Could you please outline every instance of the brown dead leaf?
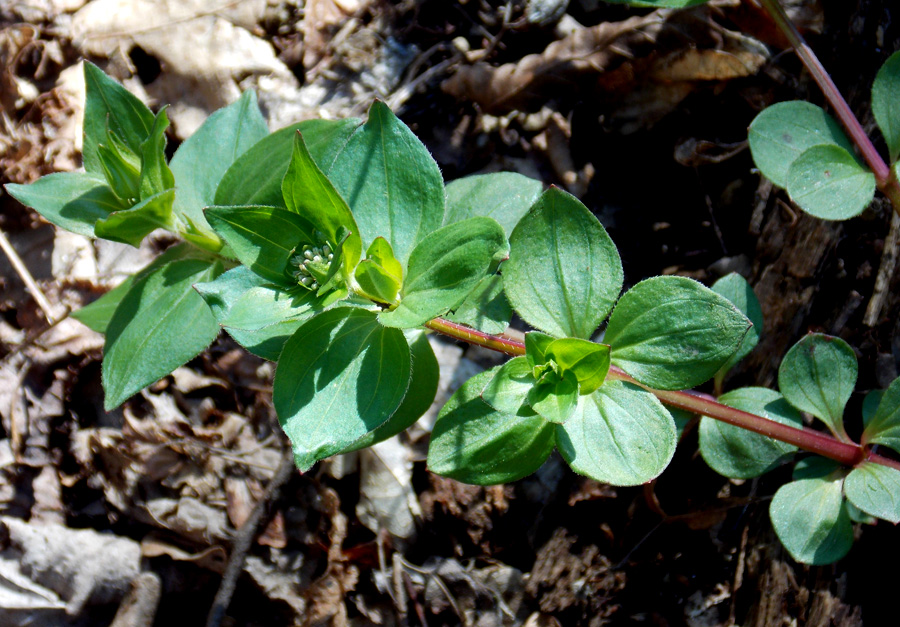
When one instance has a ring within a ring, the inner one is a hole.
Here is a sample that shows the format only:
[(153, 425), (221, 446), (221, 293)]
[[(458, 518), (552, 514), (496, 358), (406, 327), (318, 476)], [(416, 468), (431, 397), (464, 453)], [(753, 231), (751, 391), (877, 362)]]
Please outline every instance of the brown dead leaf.
[(303, 37), (304, 48), (303, 55), (303, 65), (308, 70), (312, 69), (328, 56), (330, 47), (332, 36), (351, 16), (360, 12), (370, 4), (370, 0), (307, 0), (304, 9), (304, 18), (300, 27)]
[(227, 562), (227, 554), (223, 546), (215, 545), (201, 551), (192, 553), (172, 545), (151, 533), (144, 537), (141, 541), (141, 552), (143, 557), (149, 558), (167, 556), (176, 561), (190, 562), (202, 568), (218, 573), (223, 573)]

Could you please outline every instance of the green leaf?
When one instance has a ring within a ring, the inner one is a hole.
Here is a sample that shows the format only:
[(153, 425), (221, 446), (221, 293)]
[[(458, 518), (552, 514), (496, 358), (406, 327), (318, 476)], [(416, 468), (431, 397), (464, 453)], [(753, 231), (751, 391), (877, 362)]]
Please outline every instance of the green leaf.
[(376, 101), (369, 109), (367, 122), (355, 130), (332, 159), (322, 162), (322, 168), (352, 209), (366, 247), (378, 236), (383, 236), (391, 243), (395, 257), (405, 266), (414, 247), (428, 235), (441, 226), (444, 215), (444, 189), (442, 177), (437, 165), (419, 139), (381, 101)]
[(821, 334), (808, 334), (791, 348), (785, 356), (779, 368), (778, 380), (780, 390), (786, 400), (800, 410), (810, 413), (826, 423), (831, 432), (841, 439), (848, 440), (843, 423), (843, 411), (855, 387), (858, 371), (857, 360), (852, 348), (839, 338)]
[(644, 385), (665, 390), (685, 389), (697, 386), (714, 375), (738, 348), (751, 325), (750, 321), (728, 300), (692, 279), (674, 276), (659, 276), (642, 281), (624, 294), (611, 315), (603, 341), (610, 345), (612, 362)]
[(749, 354), (758, 343), (763, 326), (763, 316), (759, 302), (750, 284), (740, 275), (736, 273), (731, 273), (716, 281), (711, 287), (712, 291), (724, 297), (749, 319), (753, 326), (748, 330), (737, 351), (725, 363), (716, 374), (717, 387), (719, 387), (728, 371)]
[(579, 397), (578, 406), (573, 416), (562, 425), (557, 425), (557, 441), (561, 454), (574, 471), (602, 482), (620, 486), (636, 485), (648, 482), (660, 474), (672, 459), (676, 444), (676, 430), (672, 417), (655, 396), (635, 384), (613, 381), (603, 385), (591, 395)]
[(302, 244), (311, 244), (316, 242), (313, 225), (296, 213), (283, 209), (261, 206), (207, 207), (205, 214), (210, 224), (229, 246), (239, 261), (264, 278), (283, 287), (297, 286), (297, 282), (289, 274), (289, 261)]
[(201, 297), (192, 288), (193, 283), (211, 280), (221, 272), (221, 265), (217, 262), (190, 259), (174, 261), (158, 268), (134, 283), (117, 308), (107, 328), (105, 354), (102, 364), (102, 377), (105, 394), (104, 405), (107, 411), (112, 410), (138, 391), (171, 372), (197, 355), (214, 340), (219, 330), (212, 312)]
[(600, 386), (604, 381), (610, 365), (610, 347), (605, 344), (600, 344), (574, 338), (564, 338), (554, 341), (546, 346), (544, 353), (545, 359), (552, 360), (565, 372), (571, 371), (577, 378), (581, 395), (590, 394)]
[(114, 194), (128, 206), (134, 204), (140, 195), (140, 178), (141, 160), (139, 156), (131, 152), (129, 148), (112, 131), (108, 131), (106, 143), (98, 145), (98, 158), (106, 179)]
[(510, 238), (510, 256), (503, 266), (504, 288), (509, 301), (517, 313), (532, 326), (556, 337), (577, 337), (588, 339), (610, 311), (622, 287), (623, 272), (618, 252), (603, 227), (584, 205), (573, 196), (557, 188), (551, 188), (545, 192), (515, 228)]
[(133, 153), (141, 155), (141, 145), (150, 134), (155, 122), (155, 116), (139, 99), (93, 64), (85, 60), (84, 65), (84, 74), (86, 86), (86, 95), (84, 121), (83, 161), (85, 169), (88, 173), (102, 176), (103, 172), (98, 155), (98, 145), (107, 139), (107, 129), (112, 130)]
[(526, 358), (533, 371), (534, 376), (538, 376), (539, 371), (538, 368), (547, 363), (546, 352), (550, 344), (556, 340), (552, 336), (536, 331), (525, 333)]
[[(270, 361), (277, 361), (285, 343), (308, 318), (294, 316), (291, 308), (286, 312), (277, 306), (284, 303), (283, 291), (271, 286), (268, 281), (253, 272), (245, 266), (239, 266), (208, 282), (197, 283), (193, 286), (209, 306), (220, 325), (229, 318), (233, 305), (249, 292), (253, 292), (259, 312), (271, 314), (279, 312), (286, 315), (282, 321), (263, 325), (251, 330), (228, 327), (223, 327), (236, 342), (255, 355)], [(239, 319), (246, 326), (252, 326), (245, 320)]]
[(230, 166), (245, 152), (268, 135), (268, 128), (258, 106), (255, 92), (249, 89), (234, 103), (213, 113), (198, 129), (179, 146), (169, 165), (174, 176), (177, 190), (173, 210), (175, 214), (185, 225), (184, 231), (210, 235), (212, 231), (203, 214), (203, 208), (215, 204), (216, 189)]
[(862, 445), (881, 444), (900, 452), (900, 378), (896, 378), (880, 396), (877, 408), (866, 423), (862, 439)]
[[(718, 473), (730, 478), (747, 479), (761, 475), (782, 463), (798, 448), (794, 446), (705, 416), (700, 421), (699, 437), (700, 451), (707, 464)], [(802, 427), (802, 418), (798, 411), (788, 404), (778, 392), (761, 387), (748, 387), (734, 390), (720, 396), (718, 400), (725, 405), (764, 417), (777, 422), (798, 428)]]
[(863, 439), (864, 445), (866, 441), (866, 435), (865, 430), (875, 415), (880, 404), (887, 390), (871, 390), (864, 397), (861, 409), (861, 413), (864, 430)]
[[(140, 181), (140, 199), (146, 199), (159, 193), (174, 188), (174, 177), (166, 161), (165, 149), (166, 143), (165, 131), (169, 125), (165, 107), (163, 107), (156, 116), (149, 135), (140, 145), (141, 164)], [(166, 220), (171, 224), (170, 215)]]
[(171, 247), (145, 267), (137, 273), (129, 276), (120, 284), (90, 304), (71, 313), (71, 317), (75, 318), (96, 332), (105, 334), (108, 326), (120, 302), (130, 290), (135, 281), (140, 280), (158, 268), (172, 261), (190, 257), (195, 253), (195, 249), (185, 243)]
[(332, 293), (324, 297), (304, 289), (284, 290), (274, 285), (269, 284), (250, 287), (233, 302), (228, 312), (219, 323), (226, 328), (247, 331), (258, 331), (270, 326), (296, 319), (307, 319), (324, 310), (337, 299), (346, 296), (346, 292)]
[(296, 465), (303, 471), (308, 470), (315, 462), (341, 451), (386, 422), (398, 408), (406, 393), (411, 378), (410, 349), (402, 332), (379, 325), (375, 314), (361, 309), (337, 308), (312, 317), (287, 341), (280, 357), (273, 384), (273, 402), (281, 424), (292, 443)]
[(528, 392), (527, 400), (532, 409), (551, 423), (563, 424), (571, 417), (578, 404), (579, 394), (578, 381), (574, 373), (570, 371), (564, 371), (561, 375), (551, 370), (547, 370)]
[(267, 136), (240, 155), (225, 172), (216, 190), (214, 205), (261, 205), (285, 207), (282, 191), (282, 180), (292, 159), (295, 136), (298, 130), (303, 133), (310, 153), (320, 165), (326, 162), (335, 149), (343, 143), (359, 122), (355, 118), (340, 121), (310, 120), (291, 125)]
[(783, 485), (776, 493), (770, 505), (770, 518), (779, 539), (794, 559), (805, 564), (820, 565), (832, 563), (844, 557), (852, 546), (853, 538), (852, 524), (842, 496), (843, 479), (836, 474), (831, 476), (802, 479)]
[(504, 229), (507, 234), (511, 234), (518, 222), (536, 202), (542, 191), (542, 182), (511, 171), (495, 173), (468, 176), (449, 183), (445, 188), (446, 204), (445, 225), (464, 220), (471, 217), (481, 216), (494, 218)]
[(888, 147), (891, 162), (897, 161), (900, 156), (900, 108), (898, 104), (900, 100), (900, 52), (895, 52), (884, 64), (877, 73), (872, 88), (872, 111)]
[(780, 187), (787, 188), (789, 170), (794, 161), (809, 148), (820, 145), (834, 145), (842, 147), (852, 154), (853, 146), (838, 123), (821, 108), (805, 101), (790, 101), (776, 104), (765, 109), (752, 122), (749, 129), (749, 144), (754, 161), (765, 177)]
[(400, 406), (386, 422), (343, 451), (344, 453), (365, 448), (394, 436), (413, 425), (430, 407), (435, 398), (440, 374), (438, 363), (430, 344), (424, 332), (416, 330), (403, 331), (410, 346), (412, 361), (412, 376), (407, 393)]
[(362, 294), (371, 299), (382, 303), (391, 304), (395, 303), (400, 289), (400, 285), (397, 280), (373, 260), (367, 259), (362, 261), (357, 265), (354, 275)]
[(518, 414), (496, 411), (481, 399), (480, 393), (495, 375), (497, 368), (473, 376), (448, 400), (439, 414), (432, 433), (428, 454), (428, 468), (434, 473), (471, 484), (488, 485), (513, 482), (535, 472), (549, 456), (555, 445), (554, 426), (524, 406)]
[(372, 260), (388, 273), (388, 275), (395, 279), (398, 283), (402, 284), (403, 276), (403, 268), (401, 263), (395, 257), (390, 243), (384, 238), (379, 236), (375, 238), (366, 251), (366, 257)]
[(433, 232), (420, 242), (410, 256), (408, 272), (404, 282), (400, 304), (396, 309), (380, 314), (379, 319), (384, 325), (399, 327), (415, 327), (443, 314), (459, 305), (488, 273), (494, 260), (505, 256), (508, 247), (505, 234), (501, 226), (491, 218), (476, 217), (441, 228)]
[(788, 173), (787, 190), (793, 201), (809, 214), (825, 220), (845, 220), (860, 214), (873, 200), (876, 187), (875, 175), (860, 164), (852, 154), (840, 146), (821, 145), (811, 147), (794, 160)]
[(94, 224), (99, 220), (107, 217), (110, 213), (128, 208), (115, 195), (104, 181), (84, 172), (64, 172), (47, 175), (28, 185), (14, 184), (6, 184), (5, 189), (14, 198), (24, 205), (34, 209), (50, 222), (63, 229), (90, 237), (94, 237)]
[(497, 275), (490, 275), (482, 279), (460, 305), (446, 316), (451, 321), (468, 326), (489, 334), (502, 334), (507, 328), (513, 312), (503, 290), (502, 276)]
[(350, 277), (360, 258), (362, 247), (359, 228), (350, 208), (326, 176), (315, 162), (307, 147), (301, 134), (296, 134), (291, 162), (282, 182), (282, 190), (287, 209), (301, 216), (323, 233), (333, 248), (338, 245), (342, 239), (341, 232), (348, 231), (350, 235), (343, 244), (343, 266), (346, 277)]
[(886, 520), (896, 525), (900, 522), (900, 470), (872, 462), (863, 462), (850, 472), (844, 482), (844, 493), (851, 503), (864, 512), (878, 518)]
[(511, 414), (516, 414), (523, 410), (528, 411), (527, 397), (536, 380), (532, 374), (532, 370), (525, 357), (515, 357), (499, 367), (492, 370), (493, 375), (481, 393), (482, 399), (490, 406), (500, 412)]
[(138, 247), (145, 236), (159, 228), (172, 230), (171, 215), (171, 209), (175, 193), (175, 189), (170, 189), (146, 198), (130, 208), (114, 212), (96, 222), (94, 226), (94, 233), (98, 237)]

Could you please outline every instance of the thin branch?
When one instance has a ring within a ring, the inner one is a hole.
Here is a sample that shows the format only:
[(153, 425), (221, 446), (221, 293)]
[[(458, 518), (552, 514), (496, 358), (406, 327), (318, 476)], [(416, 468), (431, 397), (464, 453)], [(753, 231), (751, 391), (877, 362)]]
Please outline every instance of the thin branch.
[[(662, 402), (671, 406), (728, 423), (798, 447), (849, 466), (855, 466), (863, 461), (876, 463), (900, 470), (900, 462), (877, 454), (855, 443), (843, 442), (822, 432), (807, 428), (792, 427), (764, 417), (733, 408), (718, 402), (710, 395), (689, 391), (662, 391), (643, 386), (619, 368), (612, 365), (606, 378), (636, 384), (655, 395)], [(513, 356), (525, 355), (525, 343), (506, 337), (487, 334), (437, 317), (424, 326), (453, 338)]]
[(7, 238), (4, 232), (0, 229), (0, 249), (2, 249), (9, 259), (11, 264), (24, 283), (27, 289), (43, 312), (47, 320), (51, 325), (57, 323), (59, 319), (54, 310), (54, 308), (45, 296), (26, 266)]

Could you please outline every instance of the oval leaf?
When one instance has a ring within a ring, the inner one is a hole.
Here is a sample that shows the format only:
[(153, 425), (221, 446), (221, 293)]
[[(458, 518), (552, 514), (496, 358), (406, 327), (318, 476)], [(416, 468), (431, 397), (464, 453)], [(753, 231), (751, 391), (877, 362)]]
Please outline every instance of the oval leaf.
[(661, 276), (642, 281), (626, 292), (619, 301), (610, 318), (604, 339), (611, 347), (611, 361), (644, 385), (665, 390), (685, 389), (697, 386), (712, 377), (735, 352), (752, 323), (729, 301), (692, 279), (674, 276)]
[[(744, 479), (756, 477), (772, 469), (795, 451), (798, 447), (707, 417), (701, 417), (699, 439), (700, 451), (704, 459), (713, 470), (729, 478)], [(734, 390), (720, 396), (718, 401), (728, 406), (768, 418), (777, 422), (802, 428), (802, 418), (798, 411), (788, 404), (779, 393), (765, 388), (749, 387)]]
[(872, 89), (872, 111), (888, 147), (891, 162), (896, 161), (900, 155), (900, 108), (897, 103), (900, 102), (900, 52), (895, 52), (884, 64), (877, 73)]
[(105, 351), (102, 367), (102, 380), (105, 393), (104, 407), (109, 411), (117, 407), (133, 394), (171, 372), (197, 355), (215, 339), (219, 331), (215, 318), (203, 299), (192, 287), (193, 283), (211, 280), (221, 272), (221, 264), (200, 260), (179, 260), (160, 267), (134, 283), (117, 308), (107, 328)]
[(94, 238), (94, 224), (114, 212), (128, 209), (114, 194), (105, 181), (84, 172), (61, 172), (47, 175), (28, 185), (8, 184), (4, 186), (10, 195), (24, 205), (32, 208), (53, 224), (68, 231)]
[(282, 427), (292, 443), (296, 465), (304, 472), (316, 462), (341, 451), (386, 422), (401, 404), (410, 382), (411, 366), (410, 349), (402, 332), (379, 325), (375, 313), (355, 308), (338, 308), (318, 315), (307, 321), (286, 343), (280, 357), (273, 384), (273, 402)]
[(532, 375), (532, 369), (525, 357), (516, 357), (491, 371), (494, 375), (481, 393), (482, 399), (493, 408), (501, 412), (512, 414), (516, 414), (526, 406), (528, 394), (536, 381)]
[(780, 187), (787, 188), (789, 169), (794, 161), (809, 148), (823, 144), (841, 146), (849, 152), (853, 151), (852, 145), (837, 122), (822, 109), (805, 101), (791, 101), (776, 104), (765, 109), (754, 119), (749, 128), (749, 144), (754, 161), (765, 177)]
[(203, 208), (215, 204), (216, 190), (226, 171), (237, 158), (269, 134), (269, 130), (258, 106), (255, 92), (249, 89), (235, 102), (209, 116), (199, 128), (178, 147), (169, 165), (174, 176), (177, 190), (173, 210), (189, 230), (192, 224), (198, 232), (209, 234), (211, 230), (203, 214)]
[(545, 192), (517, 226), (510, 237), (510, 256), (503, 266), (504, 289), (514, 310), (532, 326), (556, 337), (575, 337), (589, 339), (597, 327), (608, 314), (622, 287), (623, 273), (618, 251), (603, 227), (584, 205), (573, 196), (557, 188), (551, 188)]
[[(873, 401), (877, 399), (877, 409), (871, 413), (866, 421), (862, 441), (863, 445), (872, 444), (881, 444), (900, 452), (900, 378), (896, 378), (882, 394), (870, 393), (866, 400), (871, 396)], [(871, 405), (867, 408), (864, 403), (864, 410), (871, 410)]]
[(617, 486), (638, 485), (651, 480), (660, 474), (672, 459), (676, 444), (676, 429), (672, 417), (655, 396), (635, 384), (614, 381), (606, 383), (590, 396), (579, 397), (579, 402), (573, 416), (562, 425), (557, 425), (557, 442), (562, 455), (574, 471), (602, 482)]
[(478, 216), (491, 217), (501, 224), (507, 234), (511, 234), (518, 222), (536, 202), (542, 191), (542, 182), (514, 172), (494, 173), (468, 176), (449, 183), (446, 187), (446, 214), (444, 218), (444, 225)]
[(793, 162), (788, 173), (787, 190), (793, 201), (809, 214), (825, 220), (845, 220), (860, 214), (872, 201), (876, 187), (875, 176), (857, 161), (848, 151), (838, 146), (822, 145), (809, 148)]
[(508, 249), (505, 233), (498, 223), (490, 218), (476, 217), (440, 228), (421, 241), (410, 256), (408, 272), (403, 285), (400, 304), (396, 309), (380, 314), (380, 320), (385, 325), (405, 328), (419, 326), (459, 305), (488, 273), (495, 259), (503, 256)]
[(420, 140), (390, 110), (383, 102), (377, 101), (369, 108), (367, 123), (355, 130), (334, 156), (322, 168), (351, 207), (359, 227), (364, 246), (368, 247), (376, 236), (383, 236), (391, 243), (395, 256), (404, 266), (417, 243), (442, 225), (444, 213), (444, 186), (439, 168)]
[(900, 523), (900, 470), (879, 464), (868, 462), (864, 462), (851, 471), (844, 481), (844, 492), (851, 503), (864, 512), (872, 516), (886, 520), (894, 524)]
[(779, 368), (778, 379), (779, 387), (786, 400), (795, 407), (811, 414), (822, 420), (835, 435), (844, 440), (848, 440), (843, 423), (843, 411), (854, 389), (858, 372), (857, 360), (852, 348), (839, 338), (822, 334), (809, 334), (794, 345), (785, 356)]
[(852, 524), (842, 496), (842, 478), (832, 476), (826, 476), (798, 480), (784, 485), (777, 491), (770, 505), (770, 518), (779, 539), (794, 559), (805, 564), (822, 565), (834, 562), (845, 556), (852, 546), (853, 538)]
[(467, 483), (479, 485), (490, 485), (515, 481), (536, 471), (550, 455), (554, 446), (554, 427), (525, 407), (517, 414), (496, 411), (481, 399), (480, 393), (495, 374), (496, 368), (473, 376), (446, 402), (435, 423), (428, 451), (428, 467), (432, 472)]
[(711, 287), (713, 291), (724, 297), (730, 302), (750, 320), (753, 325), (744, 337), (736, 353), (730, 357), (716, 374), (716, 380), (720, 384), (727, 372), (752, 351), (758, 343), (763, 326), (763, 318), (761, 309), (758, 299), (749, 283), (740, 275), (736, 273), (730, 273), (715, 282)]

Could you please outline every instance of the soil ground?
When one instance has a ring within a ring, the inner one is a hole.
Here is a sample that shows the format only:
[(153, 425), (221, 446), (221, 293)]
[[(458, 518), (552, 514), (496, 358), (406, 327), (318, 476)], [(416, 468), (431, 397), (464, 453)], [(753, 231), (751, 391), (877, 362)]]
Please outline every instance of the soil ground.
[[(709, 469), (697, 452), (696, 428), (688, 427), (671, 466), (652, 485), (615, 489), (575, 475), (555, 456), (535, 475), (511, 485), (480, 489), (429, 474), (422, 459), (428, 436), (421, 430), (403, 437), (414, 526), (399, 536), (372, 524), (365, 512), (382, 494), (368, 482), (372, 457), (321, 463), (306, 475), (292, 474), (276, 495), (266, 494), (285, 444), (270, 406), (271, 366), (242, 352), (224, 333), (206, 353), (112, 414), (102, 412), (99, 360), (103, 343), (72, 321), (51, 328), (11, 267), (0, 263), (0, 444), (0, 516), (59, 528), (91, 529), (132, 541), (144, 583), (135, 578), (136, 618), (123, 618), (121, 581), (106, 596), (80, 568), (45, 566), (37, 582), (60, 596), (13, 606), (8, 589), (0, 602), (0, 625), (109, 625), (119, 610), (115, 625), (204, 625), (236, 533), (262, 498), (266, 510), (222, 625), (836, 625), (896, 625), (898, 531), (885, 523), (863, 529), (850, 555), (833, 566), (807, 567), (794, 563), (777, 541), (768, 520), (768, 501), (791, 474), (786, 467), (751, 482), (729, 482)], [(92, 60), (147, 98), (151, 105), (187, 103), (181, 113), (173, 107), (172, 151), (193, 123), (190, 113), (222, 106), (243, 87), (255, 86), (270, 118), (360, 115), (374, 96), (383, 97), (431, 150), (448, 181), (477, 171), (516, 170), (569, 189), (597, 214), (620, 249), (628, 287), (648, 276), (679, 273), (708, 283), (733, 270), (746, 276), (760, 298), (766, 322), (763, 341), (726, 384), (774, 386), (779, 362), (789, 347), (809, 330), (839, 335), (857, 350), (861, 371), (849, 413), (856, 415), (865, 391), (886, 386), (900, 370), (900, 271), (881, 268), (892, 212), (881, 198), (851, 222), (829, 223), (803, 215), (756, 173), (745, 143), (748, 125), (759, 110), (779, 100), (823, 100), (793, 55), (750, 3), (722, 1), (680, 14), (660, 14), (664, 28), (592, 43), (582, 57), (564, 58), (557, 46), (575, 33), (650, 13), (588, 0), (524, 2), (418, 0), (270, 2), (250, 17), (229, 13), (228, 23), (269, 46), (280, 87), (271, 89), (248, 69), (223, 68), (229, 79), (191, 76), (137, 27), (122, 36), (108, 55), (85, 32), (78, 14), (101, 0), (34, 3), (0, 2), (0, 183), (25, 181), (80, 165), (73, 131), (77, 105), (63, 78), (82, 57)], [(877, 136), (868, 103), (871, 81), (882, 62), (900, 47), (900, 15), (891, 0), (795, 2), (797, 20), (866, 128)], [(54, 229), (6, 196), (0, 198), (0, 225), (53, 303), (76, 306), (97, 297), (114, 279), (117, 252), (93, 248), (94, 274), (60, 270)], [(436, 339), (443, 365), (450, 375), (498, 363), (493, 355)], [(741, 57), (743, 70), (703, 66), (696, 51)], [(92, 589), (83, 607), (70, 604), (79, 586)], [(172, 14), (171, 27), (210, 16), (200, 11), (189, 19)], [(170, 242), (156, 240), (140, 254), (152, 255)], [(879, 272), (889, 287), (872, 301)], [(123, 13), (141, 3), (120, 2)], [(0, 548), (9, 549), (11, 526)]]

